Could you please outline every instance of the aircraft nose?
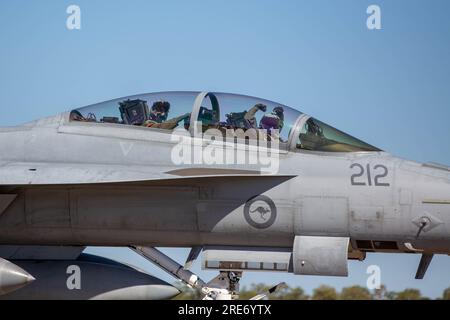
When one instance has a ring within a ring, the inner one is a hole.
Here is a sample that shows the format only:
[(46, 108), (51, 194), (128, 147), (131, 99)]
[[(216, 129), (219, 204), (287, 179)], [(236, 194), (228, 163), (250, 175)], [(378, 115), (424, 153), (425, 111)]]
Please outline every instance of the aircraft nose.
[(35, 280), (35, 278), (27, 272), (18, 266), (4, 259), (0, 258), (0, 295), (8, 293), (16, 290), (26, 285)]
[(158, 289), (156, 295), (156, 297), (154, 293), (153, 298), (156, 300), (164, 300), (171, 299), (180, 294), (181, 292), (176, 288), (172, 286), (168, 285), (163, 285), (159, 288)]
[(157, 283), (152, 283), (145, 285), (141, 285), (128, 287), (114, 290), (95, 296), (90, 299), (94, 300), (166, 300), (171, 299), (180, 294), (179, 290), (171, 285), (163, 282), (156, 279)]

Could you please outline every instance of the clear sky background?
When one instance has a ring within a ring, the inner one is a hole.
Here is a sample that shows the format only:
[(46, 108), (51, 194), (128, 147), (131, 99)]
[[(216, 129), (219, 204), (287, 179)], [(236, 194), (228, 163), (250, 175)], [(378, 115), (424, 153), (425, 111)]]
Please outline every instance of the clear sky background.
[[(401, 157), (423, 162), (430, 161), (450, 164), (450, 0), (420, 1), (416, 0), (276, 1), (253, 0), (237, 1), (182, 1), (24, 0), (0, 0), (0, 126), (14, 125), (77, 107), (132, 94), (168, 90), (206, 90), (247, 94), (277, 101), (296, 108), (372, 144)], [(366, 267), (372, 264), (380, 265), (382, 272), (382, 281), (391, 290), (401, 290), (408, 287), (418, 288), (426, 295), (437, 298), (450, 283), (450, 256), (439, 256), (433, 261), (424, 280), (413, 280), (420, 257), (415, 255), (371, 255), (363, 262), (350, 262), (350, 278), (304, 277), (285, 274), (248, 273), (241, 283), (264, 282), (272, 285), (282, 280), (309, 291), (323, 283), (339, 288), (354, 284), (366, 285)], [(89, 251), (137, 265), (168, 281), (172, 279), (127, 249), (90, 248)], [(380, 5), (382, 14), (382, 30), (369, 31), (366, 26), (366, 9), (371, 4)], [(81, 6), (81, 30), (69, 31), (66, 27), (66, 9), (71, 3)], [(184, 261), (188, 249), (169, 249), (169, 253), (180, 262)], [(197, 262), (194, 267), (206, 281), (215, 274), (201, 271)]]

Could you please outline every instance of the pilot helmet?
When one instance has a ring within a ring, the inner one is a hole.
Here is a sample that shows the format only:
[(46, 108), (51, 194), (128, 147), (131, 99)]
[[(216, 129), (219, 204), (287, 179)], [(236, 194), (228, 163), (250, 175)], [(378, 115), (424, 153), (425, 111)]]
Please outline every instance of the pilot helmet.
[(168, 113), (170, 109), (170, 103), (166, 101), (161, 100), (156, 102), (152, 105), (151, 110), (150, 119), (152, 120), (160, 123), (166, 121), (168, 116)]
[(273, 109), (273, 113), (275, 114), (282, 119), (284, 116), (284, 108), (280, 106), (278, 106)]

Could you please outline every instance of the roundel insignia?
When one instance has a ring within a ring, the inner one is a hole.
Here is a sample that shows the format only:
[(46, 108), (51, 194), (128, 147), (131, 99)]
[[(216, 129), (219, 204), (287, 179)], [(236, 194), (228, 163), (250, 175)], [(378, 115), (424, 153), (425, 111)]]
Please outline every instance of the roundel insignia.
[(263, 195), (258, 196), (254, 197), (247, 201), (244, 207), (244, 217), (248, 224), (256, 228), (260, 229), (264, 229), (268, 228), (273, 225), (276, 219), (277, 214), (277, 210), (275, 204), (272, 199), (268, 197)]

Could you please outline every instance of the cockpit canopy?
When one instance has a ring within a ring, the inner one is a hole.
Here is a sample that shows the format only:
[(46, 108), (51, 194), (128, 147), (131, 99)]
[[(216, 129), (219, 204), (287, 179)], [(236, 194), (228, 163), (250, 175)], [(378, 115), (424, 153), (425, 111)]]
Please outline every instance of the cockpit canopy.
[(126, 125), (144, 127), (150, 130), (161, 130), (166, 133), (178, 128), (183, 128), (192, 132), (193, 128), (192, 123), (199, 124), (203, 132), (209, 129), (217, 129), (223, 132), (230, 130), (242, 130), (246, 135), (246, 139), (257, 139), (276, 140), (283, 146), (292, 150), (301, 150), (334, 152), (381, 151), (376, 148), (328, 125), (285, 105), (267, 100), (248, 96), (215, 92), (159, 92), (132, 96), (108, 101), (73, 110), (70, 114), (70, 121), (86, 122), (113, 125)]

